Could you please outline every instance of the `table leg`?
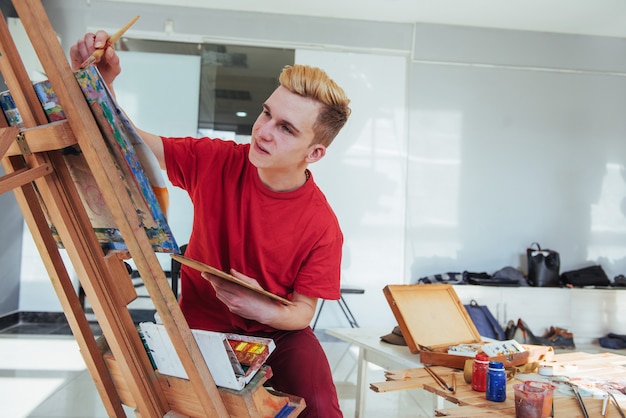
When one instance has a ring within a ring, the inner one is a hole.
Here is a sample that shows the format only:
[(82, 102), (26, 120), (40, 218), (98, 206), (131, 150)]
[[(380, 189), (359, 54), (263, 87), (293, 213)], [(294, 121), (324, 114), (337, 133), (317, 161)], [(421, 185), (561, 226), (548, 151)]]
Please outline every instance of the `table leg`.
[(366, 384), (368, 363), (365, 357), (364, 348), (359, 346), (358, 362), (357, 379), (356, 385), (357, 389), (356, 393), (355, 418), (361, 418), (363, 413), (365, 412), (365, 401), (368, 389)]
[(436, 394), (436, 393), (432, 393), (432, 410), (433, 414), (436, 410), (441, 409), (445, 408), (444, 399)]

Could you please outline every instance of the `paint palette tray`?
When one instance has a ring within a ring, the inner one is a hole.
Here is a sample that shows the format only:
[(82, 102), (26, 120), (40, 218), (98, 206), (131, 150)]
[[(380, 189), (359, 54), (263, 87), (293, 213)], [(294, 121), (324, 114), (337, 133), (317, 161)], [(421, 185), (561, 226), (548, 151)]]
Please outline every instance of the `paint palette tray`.
[[(459, 299), (452, 285), (446, 284), (417, 284), (413, 285), (388, 285), (383, 290), (385, 295), (409, 348), (412, 353), (419, 353), (421, 362), (425, 364), (441, 365), (461, 369), (465, 367), (465, 361), (474, 357), (448, 353), (449, 347), (464, 344), (485, 344), (465, 308)], [(525, 351), (504, 356), (493, 356), (491, 360), (504, 362), (505, 367), (519, 366), (531, 361), (537, 361), (552, 351), (551, 347), (531, 346), (524, 346)]]

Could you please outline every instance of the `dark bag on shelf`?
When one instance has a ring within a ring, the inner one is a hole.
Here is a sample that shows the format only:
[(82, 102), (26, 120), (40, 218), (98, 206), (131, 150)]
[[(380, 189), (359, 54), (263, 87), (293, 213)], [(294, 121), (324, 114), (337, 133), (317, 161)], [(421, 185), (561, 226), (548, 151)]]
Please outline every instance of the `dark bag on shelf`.
[(576, 287), (593, 286), (610, 286), (610, 280), (603, 269), (599, 264), (566, 272), (561, 275), (561, 280), (563, 284)]
[(520, 281), (523, 280), (524, 285), (527, 285), (525, 279), (521, 273), (512, 267), (506, 267), (497, 271), (492, 275), (485, 273), (473, 273), (465, 271), (463, 274), (466, 282), (473, 285), (494, 286), (519, 286), (521, 285)]
[(505, 340), (504, 330), (490, 311), (488, 307), (479, 305), (475, 300), (471, 300), (470, 304), (464, 306), (469, 315), (481, 336), (491, 338), (497, 340)]
[[(528, 272), (528, 281), (531, 286), (542, 287), (560, 287), (560, 282), (559, 272), (560, 268), (560, 257), (558, 252), (548, 249), (542, 249), (538, 243), (534, 242), (527, 250)], [(533, 248), (535, 246), (538, 248)]]

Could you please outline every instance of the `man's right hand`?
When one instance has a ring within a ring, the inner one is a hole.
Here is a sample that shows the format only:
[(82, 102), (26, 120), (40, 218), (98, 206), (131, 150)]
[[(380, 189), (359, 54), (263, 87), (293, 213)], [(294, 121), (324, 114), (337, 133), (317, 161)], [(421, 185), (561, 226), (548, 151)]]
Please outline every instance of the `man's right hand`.
[[(109, 86), (111, 92), (114, 96), (115, 94), (112, 84), (115, 79), (121, 72), (121, 67), (119, 58), (112, 45), (108, 45), (109, 34), (104, 31), (99, 31), (95, 33), (88, 33), (80, 40), (70, 48), (70, 55), (72, 68), (77, 71), (83, 62), (90, 57), (95, 50), (106, 48), (102, 57), (95, 62), (105, 83)], [(160, 136), (146, 132), (135, 127), (140, 137), (156, 158), (154, 164), (146, 163), (145, 158), (142, 162), (148, 167), (151, 166), (150, 170), (165, 169), (165, 163), (163, 145)], [(132, 144), (138, 149), (143, 144)], [(155, 176), (161, 176), (161, 172), (155, 171)], [(160, 187), (160, 184), (152, 183), (152, 186)]]
[(95, 62), (104, 80), (109, 86), (120, 73), (121, 69), (119, 58), (112, 45), (108, 45), (109, 34), (104, 31), (98, 31), (96, 34), (90, 33), (85, 34), (84, 38), (80, 40), (70, 48), (70, 54), (72, 69), (78, 70), (83, 62), (90, 57), (93, 52), (97, 49), (101, 49), (106, 48), (102, 57)]

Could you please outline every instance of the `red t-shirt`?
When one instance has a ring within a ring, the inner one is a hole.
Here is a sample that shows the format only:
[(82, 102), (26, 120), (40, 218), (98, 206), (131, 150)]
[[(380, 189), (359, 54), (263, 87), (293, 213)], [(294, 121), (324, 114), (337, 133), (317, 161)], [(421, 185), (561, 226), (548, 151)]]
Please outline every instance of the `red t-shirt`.
[[(275, 192), (263, 185), (254, 166), (248, 160), (249, 145), (209, 138), (162, 138), (168, 177), (173, 185), (186, 189), (194, 206), (192, 233), (188, 245), (187, 256), (227, 272), (232, 268), (257, 280), (264, 289), (288, 299), (294, 291), (306, 296), (334, 300), (340, 298), (340, 270), (343, 236), (335, 215), (323, 194), (311, 178), (301, 187), (291, 192)], [(233, 314), (216, 297), (212, 287), (197, 271), (183, 266), (181, 270), (181, 293), (180, 306), (191, 328), (227, 332), (273, 332), (274, 328)]]

